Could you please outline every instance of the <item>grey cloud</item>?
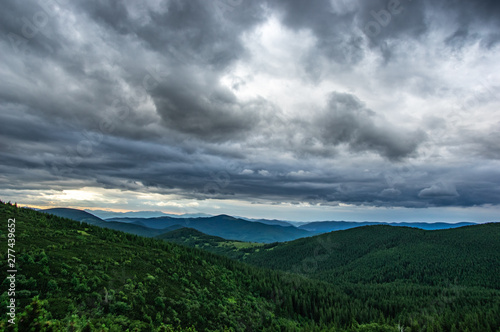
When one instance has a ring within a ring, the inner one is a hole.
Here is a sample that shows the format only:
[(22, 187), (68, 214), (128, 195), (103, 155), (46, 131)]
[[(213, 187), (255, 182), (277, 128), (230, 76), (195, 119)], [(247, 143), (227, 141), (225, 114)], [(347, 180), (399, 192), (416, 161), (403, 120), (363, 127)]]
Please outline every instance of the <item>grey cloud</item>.
[(443, 2), (444, 9), (455, 11), (459, 15), (458, 19), (461, 26), (467, 26), (473, 24), (484, 24), (484, 23), (496, 25), (500, 24), (498, 20), (500, 16), (500, 4), (494, 0), (488, 0), (472, 1), (462, 0), (456, 1), (448, 0)]
[(467, 43), (468, 39), (475, 36), (470, 36), (470, 34), (468, 30), (462, 27), (457, 30), (450, 36), (445, 39), (445, 43), (449, 46), (456, 48), (461, 48)]
[[(494, 188), (500, 174), (493, 168), (484, 173), (481, 169), (470, 169), (463, 177), (470, 179), (470, 183), (458, 183), (454, 192), (453, 187), (439, 186), (441, 174), (447, 174), (451, 178), (457, 178), (456, 170), (432, 168), (425, 172), (419, 167), (417, 172), (402, 172), (393, 167), (381, 162), (365, 165), (373, 171), (366, 173), (348, 162), (331, 170), (315, 167), (316, 159), (298, 160), (292, 164), (273, 158), (262, 158), (254, 162), (219, 154), (229, 148), (221, 146), (218, 155), (211, 156), (198, 149), (186, 150), (179, 146), (172, 146), (108, 137), (100, 144), (95, 146), (91, 154), (82, 158), (81, 162), (73, 167), (65, 164), (62, 158), (59, 171), (42, 166), (43, 159), (36, 146), (25, 148), (26, 157), (2, 154), (3, 167), (11, 171), (2, 173), (10, 177), (11, 188), (38, 188), (49, 185), (55, 188), (67, 188), (71, 185), (55, 185), (57, 179), (72, 180), (82, 186), (93, 186), (98, 184), (104, 187), (179, 195), (191, 199), (234, 199), (251, 200), (257, 197), (263, 200), (282, 202), (293, 200), (324, 204), (341, 202), (359, 205), (420, 207), (453, 205), (466, 206), (495, 202), (500, 193)], [(399, 175), (399, 181), (388, 183), (386, 173)], [(286, 174), (306, 170), (307, 176), (291, 177)], [(268, 171), (267, 176), (256, 173), (260, 170)], [(419, 185), (434, 180), (435, 185)], [(249, 175), (242, 169), (256, 170)], [(23, 175), (29, 169), (30, 178)], [(138, 187), (134, 183), (141, 183), (145, 186)], [(395, 187), (387, 189), (388, 184)], [(460, 192), (460, 197), (454, 194)]]
[[(383, 0), (378, 0), (360, 6), (357, 13), (359, 28), (363, 30), (371, 48), (378, 49), (386, 62), (389, 55), (394, 55), (394, 48), (409, 38), (419, 40), (429, 33), (429, 29), (437, 23), (456, 30), (443, 40), (447, 46), (456, 52), (466, 45), (471, 44), (479, 40), (483, 47), (490, 48), (498, 41), (497, 33), (499, 22), (500, 10), (498, 10), (498, 2), (489, 0), (485, 1), (450, 1), (446, 0), (432, 1)], [(486, 21), (490, 25), (489, 29), (484, 29)], [(387, 43), (388, 40), (394, 40), (396, 43)]]
[(456, 189), (453, 185), (440, 182), (441, 183), (434, 184), (427, 188), (423, 189), (420, 191), (418, 196), (422, 198), (437, 197), (454, 197), (459, 196), (459, 195)]
[(491, 33), (483, 38), (481, 41), (481, 46), (489, 50), (493, 48), (495, 46), (500, 42), (500, 34), (498, 33)]
[(191, 76), (189, 73), (184, 73), (184, 77), (192, 77), (192, 79), (182, 83), (178, 81), (161, 85), (152, 92), (157, 111), (163, 119), (164, 125), (170, 129), (201, 139), (212, 141), (241, 140), (259, 123), (260, 114), (266, 107), (266, 103), (263, 99), (248, 103), (239, 103), (231, 91), (218, 85), (216, 81), (212, 79), (195, 81), (201, 74)]
[(500, 128), (500, 123), (496, 123), (491, 125), (491, 127), (486, 130), (478, 131), (473, 131), (463, 130), (461, 138), (461, 145), (462, 149), (466, 151), (469, 155), (473, 155), (485, 159), (500, 160), (500, 133), (497, 128)]
[(354, 96), (349, 94), (335, 92), (330, 94), (328, 105), (325, 111), (316, 120), (316, 125), (320, 130), (320, 134), (323, 140), (327, 143), (335, 145), (342, 144), (348, 144), (351, 149), (359, 151), (374, 151), (390, 159), (398, 159), (409, 156), (415, 152), (418, 147), (425, 139), (425, 134), (419, 130), (411, 132), (406, 132), (396, 128), (396, 126), (382, 119), (376, 119), (376, 113), (366, 108), (360, 100)]
[(387, 188), (383, 190), (382, 191), (380, 194), (381, 196), (388, 197), (396, 197), (400, 195), (401, 195), (401, 191), (397, 189), (391, 188)]
[(82, 1), (77, 5), (84, 10), (91, 19), (95, 19), (103, 25), (111, 28), (121, 34), (136, 36), (152, 49), (174, 59), (177, 63), (202, 63), (208, 66), (220, 69), (225, 67), (244, 53), (244, 49), (239, 39), (239, 34), (264, 19), (263, 11), (258, 2), (243, 2), (239, 5), (228, 1), (217, 1), (213, 2), (199, 1), (183, 1), (175, 0), (162, 3), (161, 8), (154, 8), (144, 5), (142, 12), (138, 15), (144, 16), (138, 22), (132, 18), (131, 12), (138, 10), (131, 4), (126, 4), (122, 1), (102, 2), (94, 2)]
[[(313, 109), (302, 117), (291, 115), (260, 96), (243, 101), (218, 81), (237, 61), (249, 57), (241, 36), (263, 22), (272, 11), (288, 27), (296, 30), (309, 29), (318, 41), (302, 63), (317, 84), (335, 74), (327, 67), (333, 63), (339, 72), (355, 71), (371, 49), (381, 53), (387, 66), (379, 70), (390, 69), (390, 81), (399, 88), (402, 74), (390, 66), (408, 54), (394, 51), (399, 41), (423, 38), (429, 28), (428, 13), (437, 7), (445, 25), (455, 23), (453, 17), (442, 12), (460, 13), (461, 26), (450, 35), (448, 47), (462, 47), (473, 40), (481, 40), (484, 47), (494, 48), (499, 36), (491, 33), (479, 34), (474, 27), (485, 20), (495, 26), (499, 7), (493, 2), (400, 1), (405, 11), (393, 17), (377, 36), (368, 37), (362, 33), (366, 23), (375, 20), (371, 12), (387, 8), (388, 1), (364, 2), (336, 1), (334, 7), (326, 1), (244, 1), (238, 6), (218, 8), (211, 2), (169, 1), (160, 9), (144, 1), (144, 7), (124, 1), (64, 1), (64, 9), (72, 12), (79, 28), (78, 36), (66, 33), (70, 23), (55, 14), (38, 35), (25, 40), (28, 52), (18, 52), (6, 36), (12, 32), (22, 36), (23, 16), (30, 19), (42, 8), (34, 1), (6, 1), (0, 14), (2, 73), (7, 73), (0, 83), (0, 180), (3, 189), (13, 190), (51, 188), (58, 190), (88, 186), (172, 194), (191, 199), (232, 199), (336, 205), (340, 202), (348, 204), (392, 207), (467, 206), (498, 204), (500, 175), (496, 162), (499, 158), (497, 124), (481, 134), (463, 131), (460, 152), (466, 151), (480, 160), (466, 167), (451, 167), (453, 160), (427, 165), (417, 154), (427, 137), (414, 122), (406, 129), (384, 118), (382, 110), (372, 110), (353, 94), (333, 92), (324, 109)], [(114, 126), (114, 130), (104, 131), (100, 125), (104, 118)], [(415, 160), (419, 161), (410, 172), (402, 172), (401, 168)], [(437, 129), (435, 117), (423, 123), (429, 129)], [(436, 87), (422, 75), (427, 91)], [(157, 75), (145, 88), (144, 78)], [(443, 130), (451, 129), (441, 120)], [(150, 67), (159, 69), (153, 75)], [(342, 84), (342, 76), (335, 83)]]
[[(297, 30), (304, 29), (310, 29), (317, 38), (317, 48), (314, 52), (320, 52), (328, 61), (332, 61), (344, 65), (353, 65), (359, 63), (364, 57), (363, 39), (360, 32), (352, 29), (356, 16), (357, 5), (352, 3), (339, 2), (334, 5), (329, 1), (325, 0), (318, 0), (305, 2), (298, 0), (292, 1), (275, 1), (269, 2), (271, 6), (283, 14), (283, 23), (292, 28)], [(314, 67), (311, 66), (312, 74), (314, 74)]]
[(129, 14), (125, 1), (113, 0), (109, 1), (82, 1), (75, 4), (85, 10), (92, 19), (99, 23), (110, 27), (122, 34), (130, 33), (133, 26)]
[(369, 38), (370, 42), (374, 45), (378, 45), (382, 41), (388, 38), (417, 38), (427, 31), (429, 22), (426, 19), (426, 10), (429, 8), (422, 1), (388, 0), (372, 1), (368, 4), (360, 7), (359, 18), (360, 27)]
[(59, 19), (55, 14), (51, 6), (42, 6), (43, 2), (38, 2), (31, 0), (20, 2), (8, 2), (3, 5), (2, 13), (0, 13), (0, 29), (5, 33), (0, 37), (5, 38), (6, 46), (11, 49), (19, 56), (34, 56), (40, 58), (47, 59), (54, 55), (54, 53), (61, 50), (63, 46), (60, 36), (58, 32), (59, 26)]

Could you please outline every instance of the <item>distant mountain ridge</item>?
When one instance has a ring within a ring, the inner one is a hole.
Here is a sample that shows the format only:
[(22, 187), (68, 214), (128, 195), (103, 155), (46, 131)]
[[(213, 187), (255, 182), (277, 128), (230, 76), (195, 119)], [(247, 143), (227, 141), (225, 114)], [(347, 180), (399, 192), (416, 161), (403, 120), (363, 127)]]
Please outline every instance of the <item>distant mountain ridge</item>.
[(271, 225), (258, 222), (245, 220), (226, 215), (219, 215), (206, 218), (176, 218), (168, 217), (146, 218), (111, 218), (106, 221), (110, 221), (128, 223), (139, 225), (155, 229), (160, 230), (175, 224), (186, 227), (192, 228), (209, 235), (221, 237), (225, 239), (253, 242), (258, 242), (267, 243), (288, 241), (300, 238), (314, 235), (314, 233), (291, 226)]
[(95, 210), (87, 209), (83, 211), (85, 211), (92, 214), (97, 216), (102, 219), (119, 218), (150, 218), (161, 217), (184, 218), (192, 218), (207, 217), (211, 217), (212, 215), (204, 213), (189, 213), (177, 215), (175, 214), (170, 214), (159, 211), (139, 211), (121, 212), (117, 212), (101, 210)]
[[(184, 218), (168, 216), (163, 216), (151, 218), (131, 217), (120, 217), (108, 218), (104, 220), (86, 211), (67, 208), (52, 208), (40, 211), (53, 214), (78, 221), (148, 237), (155, 237), (172, 230), (187, 227), (195, 229), (207, 235), (216, 236), (229, 240), (266, 243), (293, 241), (297, 239), (313, 236), (319, 234), (371, 225), (379, 225), (402, 226), (430, 230), (454, 228), (471, 225), (476, 223), (464, 222), (454, 224), (444, 223), (410, 223), (406, 222), (400, 223), (364, 222), (332, 221), (311, 222), (297, 226), (282, 220), (255, 219), (239, 218), (227, 215), (222, 215), (206, 217), (196, 215), (196, 217)], [(145, 213), (162, 213), (151, 211)]]
[(148, 237), (155, 237), (173, 230), (185, 227), (189, 227), (195, 229), (208, 235), (218, 236), (225, 239), (252, 242), (268, 243), (290, 241), (300, 238), (314, 235), (314, 233), (293, 227), (287, 227), (276, 225), (271, 225), (243, 220), (226, 215), (221, 215), (212, 217), (198, 218), (176, 218), (167, 216), (154, 218), (112, 218), (103, 220), (85, 211), (76, 209), (62, 208), (56, 208), (40, 211), (62, 217), (103, 227)]
[(40, 210), (40, 212), (51, 214), (55, 215), (59, 217), (71, 219), (76, 221), (83, 222), (101, 227), (112, 229), (147, 237), (154, 237), (167, 232), (172, 231), (181, 227), (174, 224), (169, 226), (164, 229), (152, 229), (145, 226), (144, 225), (127, 223), (110, 221), (103, 220), (85, 211), (76, 209), (66, 208), (51, 208), (53, 209)]
[(82, 210), (67, 208), (52, 208), (50, 209), (40, 210), (40, 212), (46, 213), (53, 214), (57, 216), (91, 224), (97, 225), (104, 222), (102, 219), (88, 212)]
[(277, 225), (286, 227), (295, 226), (294, 224), (293, 226), (293, 222), (283, 220), (271, 219), (260, 219), (248, 218), (239, 216), (235, 217), (237, 218), (253, 222), (258, 222), (270, 225)]
[(434, 223), (416, 222), (364, 222), (342, 221), (320, 221), (316, 222), (312, 222), (298, 226), (298, 228), (319, 233), (325, 233), (333, 231), (342, 230), (364, 226), (381, 225), (397, 226), (417, 228), (428, 230), (446, 229), (467, 226), (475, 225), (478, 223), (466, 222), (452, 223), (438, 222)]

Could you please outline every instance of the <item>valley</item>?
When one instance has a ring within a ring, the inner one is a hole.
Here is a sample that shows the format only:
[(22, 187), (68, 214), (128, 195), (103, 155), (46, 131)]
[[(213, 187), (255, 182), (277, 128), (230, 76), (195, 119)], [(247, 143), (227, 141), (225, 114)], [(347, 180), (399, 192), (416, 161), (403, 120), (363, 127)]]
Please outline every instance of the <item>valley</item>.
[[(71, 327), (77, 330), (100, 330), (118, 331), (126, 328), (155, 331), (280, 331), (420, 331), (425, 330), (468, 331), (497, 331), (500, 327), (500, 286), (499, 282), (500, 224), (494, 223), (433, 231), (404, 227), (393, 227), (385, 225), (365, 226), (282, 242), (266, 243), (246, 242), (205, 234), (193, 228), (156, 229), (165, 233), (155, 235), (151, 232), (145, 237), (112, 229), (102, 225), (134, 226), (121, 229), (137, 232), (142, 225), (112, 221), (100, 221), (75, 211), (63, 211), (75, 218), (84, 217), (90, 224), (1, 203), (0, 218), (16, 218), (19, 265), (17, 300), (21, 309), (15, 330), (24, 331), (31, 329), (61, 331)], [(3, 306), (7, 298), (4, 292), (0, 300)]]

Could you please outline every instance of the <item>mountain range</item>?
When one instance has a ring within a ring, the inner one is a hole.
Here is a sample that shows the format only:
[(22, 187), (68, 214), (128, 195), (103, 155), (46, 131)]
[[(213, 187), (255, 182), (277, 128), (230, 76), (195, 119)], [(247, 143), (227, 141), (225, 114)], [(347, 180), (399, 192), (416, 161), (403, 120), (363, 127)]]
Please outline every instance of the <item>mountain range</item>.
[(298, 226), (298, 228), (318, 233), (325, 233), (333, 231), (342, 230), (364, 226), (377, 225), (399, 226), (417, 228), (427, 230), (447, 229), (452, 228), (474, 225), (477, 223), (465, 222), (452, 223), (436, 222), (432, 223), (420, 222), (394, 222), (390, 223), (384, 222), (367, 222), (331, 221), (318, 221), (316, 222), (312, 222)]
[(102, 210), (96, 210), (86, 209), (84, 211), (92, 214), (102, 219), (117, 218), (128, 218), (126, 217), (135, 218), (148, 218), (161, 217), (184, 218), (192, 218), (207, 217), (211, 217), (212, 215), (204, 213), (198, 213), (176, 214), (170, 214), (159, 211), (140, 211), (118, 212)]
[[(371, 225), (306, 237), (286, 242), (260, 243), (230, 240), (177, 225), (156, 229), (130, 222), (105, 221), (80, 210), (58, 209), (41, 212), (0, 203), (0, 218), (15, 220), (16, 250), (18, 268), (16, 298), (19, 310), (16, 319), (16, 331), (40, 330), (65, 331), (69, 329), (90, 331), (94, 330), (207, 331), (372, 331), (498, 331), (500, 326), (500, 224), (492, 223), (441, 230), (423, 230), (418, 228)], [(149, 238), (110, 229), (110, 225), (129, 231), (145, 230), (162, 233)], [(210, 224), (240, 224), (235, 218), (223, 215), (218, 219), (201, 220)], [(7, 306), (9, 299), (6, 291), (0, 295), (0, 304)], [(63, 214), (86, 222), (62, 218), (48, 212)], [(7, 330), (5, 312), (0, 323), (0, 330)], [(246, 221), (251, 225), (295, 229)], [(1, 266), (5, 271), (7, 259), (4, 252)], [(6, 232), (0, 229), (0, 238), (7, 238)], [(165, 221), (149, 220), (164, 225)]]
[(102, 219), (86, 211), (64, 208), (54, 208), (40, 211), (54, 214), (59, 216), (108, 228), (124, 231), (142, 236), (153, 237), (163, 234), (173, 228), (189, 227), (209, 235), (218, 236), (225, 239), (242, 241), (267, 243), (291, 241), (296, 239), (329, 232), (371, 225), (384, 225), (419, 228), (428, 230), (453, 228), (474, 225), (474, 223), (467, 222), (453, 223), (392, 223), (370, 222), (326, 221), (293, 224), (294, 222), (281, 220), (253, 219), (223, 215), (214, 216), (194, 215), (147, 217), (130, 217), (130, 215), (145, 215), (162, 213), (154, 211), (123, 213), (129, 217), (114, 217)]

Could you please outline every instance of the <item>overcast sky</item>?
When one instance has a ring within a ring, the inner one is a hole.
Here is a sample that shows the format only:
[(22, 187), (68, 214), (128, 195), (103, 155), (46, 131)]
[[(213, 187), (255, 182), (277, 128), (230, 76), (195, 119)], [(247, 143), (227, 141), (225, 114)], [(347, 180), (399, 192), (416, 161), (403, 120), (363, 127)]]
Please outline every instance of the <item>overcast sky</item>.
[(118, 210), (159, 210), (171, 213), (208, 213), (299, 220), (499, 221), (500, 206), (500, 2), (455, 0), (377, 0), (255, 1), (251, 0), (177, 1), (4, 0), (0, 17), (0, 199), (38, 207), (65, 207)]

